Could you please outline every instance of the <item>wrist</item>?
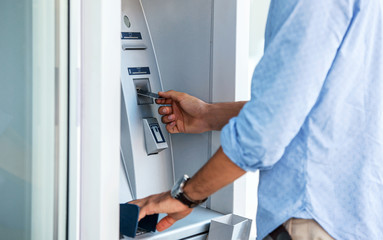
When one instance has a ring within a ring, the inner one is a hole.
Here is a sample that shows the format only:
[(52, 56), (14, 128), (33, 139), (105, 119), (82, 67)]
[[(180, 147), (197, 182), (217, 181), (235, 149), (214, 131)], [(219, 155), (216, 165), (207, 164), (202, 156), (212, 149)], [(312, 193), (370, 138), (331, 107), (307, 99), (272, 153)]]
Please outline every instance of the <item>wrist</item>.
[(210, 131), (217, 130), (216, 122), (214, 116), (215, 108), (216, 108), (214, 103), (206, 103), (205, 107), (204, 108), (202, 120), (203, 118), (205, 121), (205, 127), (207, 130), (205, 131)]
[(237, 116), (243, 107), (246, 103), (246, 101), (242, 101), (238, 102), (229, 102), (208, 104), (206, 107), (207, 111), (206, 112), (205, 118), (210, 130), (211, 131), (216, 130), (214, 131), (219, 131), (228, 123), (231, 118)]
[(207, 200), (207, 198), (200, 200), (195, 200), (193, 199), (185, 193), (185, 189), (186, 183), (191, 179), (186, 175), (184, 175), (184, 176), (177, 180), (174, 185), (171, 191), (171, 196), (175, 199), (176, 199), (190, 208), (193, 208), (201, 204)]
[(186, 182), (183, 188), (183, 191), (184, 193), (190, 200), (195, 201), (201, 201), (205, 199), (206, 199), (207, 196), (205, 196), (198, 191), (197, 189), (193, 188), (193, 184), (189, 184), (191, 183), (190, 181), (192, 180), (190, 180)]

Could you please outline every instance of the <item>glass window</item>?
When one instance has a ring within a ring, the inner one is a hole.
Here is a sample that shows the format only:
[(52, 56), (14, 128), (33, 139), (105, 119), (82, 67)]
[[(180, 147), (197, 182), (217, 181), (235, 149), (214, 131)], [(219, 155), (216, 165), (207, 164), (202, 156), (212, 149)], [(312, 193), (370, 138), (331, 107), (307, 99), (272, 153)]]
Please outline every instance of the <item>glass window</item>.
[(0, 30), (1, 34), (0, 43), (0, 190), (0, 227), (1, 239), (13, 240), (34, 239), (63, 239), (65, 235), (66, 190), (66, 121), (67, 117), (66, 108), (67, 87), (66, 68), (66, 44), (67, 34), (62, 30), (66, 22), (66, 1), (32, 0), (0, 0)]

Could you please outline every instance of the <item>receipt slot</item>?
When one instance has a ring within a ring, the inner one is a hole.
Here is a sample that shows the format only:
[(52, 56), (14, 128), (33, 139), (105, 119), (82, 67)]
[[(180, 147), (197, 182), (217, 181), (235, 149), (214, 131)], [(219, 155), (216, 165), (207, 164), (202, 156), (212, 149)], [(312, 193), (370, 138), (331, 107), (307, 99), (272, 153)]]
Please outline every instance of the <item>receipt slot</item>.
[(145, 142), (146, 150), (148, 155), (152, 154), (156, 154), (165, 149), (169, 147), (168, 146), (165, 139), (160, 127), (157, 121), (157, 119), (153, 118), (145, 118), (147, 119), (143, 119), (144, 130), (145, 134)]

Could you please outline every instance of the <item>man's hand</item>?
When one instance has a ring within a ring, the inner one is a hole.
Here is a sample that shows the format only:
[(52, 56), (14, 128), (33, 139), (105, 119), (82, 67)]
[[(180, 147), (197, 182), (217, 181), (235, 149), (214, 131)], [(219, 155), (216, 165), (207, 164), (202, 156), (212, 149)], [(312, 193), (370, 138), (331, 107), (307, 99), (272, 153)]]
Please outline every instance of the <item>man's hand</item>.
[(140, 207), (139, 220), (143, 219), (146, 215), (150, 215), (158, 213), (167, 213), (168, 215), (162, 219), (160, 221), (157, 225), (157, 230), (161, 231), (165, 230), (171, 226), (177, 221), (187, 216), (193, 210), (174, 198), (172, 198), (170, 192), (165, 192), (158, 194), (149, 196), (145, 198), (129, 202), (129, 203), (137, 205)]
[[(197, 200), (204, 199), (223, 187), (227, 185), (246, 173), (245, 171), (233, 163), (225, 154), (221, 147), (214, 155), (185, 185), (183, 189), (185, 194), (192, 199)], [(193, 210), (176, 199), (171, 197), (170, 191), (159, 194), (153, 195), (148, 197), (130, 202), (131, 204), (135, 204), (140, 207), (139, 220), (148, 215), (159, 213), (167, 213), (168, 215), (157, 224), (157, 230), (162, 231), (170, 227), (177, 221), (187, 216)]]
[(209, 104), (197, 98), (181, 92), (171, 90), (167, 92), (160, 92), (157, 94), (166, 99), (157, 99), (156, 104), (169, 104), (172, 106), (161, 106), (158, 111), (162, 116), (162, 122), (166, 124), (166, 128), (169, 133), (200, 133), (213, 130), (221, 130), (223, 126), (227, 124), (231, 117), (236, 117), (246, 102), (237, 102), (219, 103)]
[(171, 106), (163, 106), (158, 109), (159, 114), (164, 115), (162, 118), (162, 122), (166, 124), (167, 132), (174, 133), (201, 133), (209, 130), (209, 128), (206, 117), (208, 104), (201, 100), (197, 98), (184, 93), (171, 90), (167, 92), (160, 92), (157, 94), (166, 99), (157, 99), (156, 102), (158, 104), (171, 104)]

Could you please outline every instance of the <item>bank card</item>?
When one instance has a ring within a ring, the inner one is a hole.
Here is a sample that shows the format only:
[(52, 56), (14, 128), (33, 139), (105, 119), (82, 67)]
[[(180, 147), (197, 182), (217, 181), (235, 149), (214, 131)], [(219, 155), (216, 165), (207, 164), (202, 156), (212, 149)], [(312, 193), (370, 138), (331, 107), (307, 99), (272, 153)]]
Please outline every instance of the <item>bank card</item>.
[(137, 93), (138, 95), (147, 97), (155, 99), (164, 99), (157, 94), (152, 92), (151, 92), (140, 89), (137, 89)]

